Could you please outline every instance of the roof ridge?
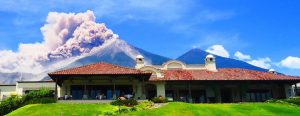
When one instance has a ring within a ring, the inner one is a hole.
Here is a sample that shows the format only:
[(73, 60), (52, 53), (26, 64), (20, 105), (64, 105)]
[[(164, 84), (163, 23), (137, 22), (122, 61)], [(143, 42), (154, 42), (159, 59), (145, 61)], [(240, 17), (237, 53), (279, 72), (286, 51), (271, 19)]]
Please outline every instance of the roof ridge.
[(121, 71), (129, 73), (134, 73), (132, 72), (139, 73), (144, 73), (144, 71), (137, 69), (129, 67), (117, 65), (118, 64), (112, 64), (101, 61), (102, 62), (99, 62), (91, 64), (80, 66), (72, 68), (61, 70), (49, 73), (48, 74), (48, 75), (67, 73), (79, 73), (85, 71), (92, 73), (95, 73), (99, 71), (102, 72), (100, 71), (108, 72), (106, 71), (110, 72)]

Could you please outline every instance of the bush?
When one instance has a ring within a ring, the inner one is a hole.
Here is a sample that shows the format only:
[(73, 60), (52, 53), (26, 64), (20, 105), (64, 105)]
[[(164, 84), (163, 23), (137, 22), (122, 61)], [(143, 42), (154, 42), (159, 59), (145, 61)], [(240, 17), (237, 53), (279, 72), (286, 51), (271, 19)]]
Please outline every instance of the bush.
[(169, 101), (164, 97), (160, 96), (159, 97), (155, 97), (151, 100), (155, 103), (165, 103)]
[(270, 103), (279, 103), (292, 104), (300, 106), (300, 97), (292, 97), (294, 98), (280, 99), (274, 99), (268, 100), (265, 102)]
[(138, 104), (137, 100), (133, 99), (126, 99), (124, 100), (118, 99), (110, 103), (111, 105), (120, 106), (130, 106), (131, 107)]
[(48, 97), (44, 97), (46, 98), (33, 98), (29, 100), (24, 102), (23, 104), (25, 105), (30, 104), (45, 104), (52, 103), (56, 103), (56, 99), (51, 97), (52, 98)]
[(140, 111), (149, 109), (153, 107), (154, 105), (155, 104), (151, 101), (144, 101), (140, 103), (134, 107), (133, 108), (135, 109), (131, 109), (135, 111)]
[(291, 103), (297, 105), (299, 105), (300, 107), (300, 97), (292, 97), (294, 98), (290, 98), (283, 100), (286, 102)]
[(11, 112), (25, 105), (32, 104), (38, 104), (43, 103), (41, 104), (51, 103), (55, 103), (56, 101), (56, 100), (53, 95), (51, 91), (46, 89), (42, 89), (40, 90), (32, 91), (28, 94), (21, 97), (19, 96), (14, 95), (1, 102), (0, 107), (0, 116), (2, 116)]
[(13, 96), (11, 97), (10, 97), (1, 102), (0, 107), (0, 115), (2, 116), (7, 114), (10, 113), (10, 112), (15, 110), (22, 106), (22, 99), (18, 96)]
[(25, 95), (24, 98), (25, 101), (28, 100), (36, 98), (48, 98), (53, 97), (54, 98), (53, 94), (50, 90), (46, 89), (42, 89), (38, 90), (32, 91)]
[(113, 112), (112, 112), (104, 112), (103, 115), (106, 116), (113, 116), (117, 114)]

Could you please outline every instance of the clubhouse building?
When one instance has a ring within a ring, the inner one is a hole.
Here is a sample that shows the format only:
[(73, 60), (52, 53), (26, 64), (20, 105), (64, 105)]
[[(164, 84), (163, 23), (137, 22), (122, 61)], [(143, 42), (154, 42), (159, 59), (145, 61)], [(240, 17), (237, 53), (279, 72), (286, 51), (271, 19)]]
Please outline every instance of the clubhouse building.
[(213, 55), (207, 55), (205, 59), (205, 64), (193, 64), (189, 65), (176, 60), (171, 60), (161, 65), (146, 65), (143, 56), (139, 55), (136, 58), (136, 64), (135, 68), (125, 67), (102, 62), (69, 69), (48, 73), (52, 80), (50, 81), (21, 81), (16, 83), (16, 85), (0, 85), (0, 100), (12, 94), (24, 95), (30, 91), (42, 88), (47, 88), (53, 91), (58, 99), (63, 100), (112, 100), (121, 96), (143, 100), (144, 99), (150, 99), (157, 96), (162, 96), (167, 98), (172, 101), (181, 101), (195, 103), (221, 103), (244, 102), (258, 102), (267, 100), (273, 98), (286, 98), (295, 96), (299, 93), (296, 84), (300, 82), (300, 77), (290, 76), (277, 73), (274, 69), (267, 72), (263, 72), (238, 68), (217, 68), (215, 58)]

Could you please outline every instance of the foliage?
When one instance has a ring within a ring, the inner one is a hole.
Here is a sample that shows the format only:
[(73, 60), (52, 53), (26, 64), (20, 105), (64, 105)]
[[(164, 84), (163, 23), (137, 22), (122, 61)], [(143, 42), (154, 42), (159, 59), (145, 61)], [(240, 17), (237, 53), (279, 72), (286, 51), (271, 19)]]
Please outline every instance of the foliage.
[(39, 104), (54, 103), (56, 102), (56, 98), (55, 100), (53, 93), (50, 90), (46, 89), (42, 89), (38, 90), (32, 91), (27, 94), (23, 96), (23, 103), (24, 105), (31, 104)]
[(273, 99), (265, 101), (268, 103), (275, 103), (288, 104), (292, 104), (300, 106), (300, 97), (292, 97), (294, 98), (280, 99)]
[(17, 96), (12, 96), (2, 101), (0, 105), (0, 115), (2, 116), (8, 113), (17, 109), (22, 106), (22, 101), (21, 97)]
[(151, 100), (155, 103), (165, 103), (169, 101), (164, 97), (160, 96), (159, 97), (155, 97)]
[[(127, 99), (129, 100), (123, 99), (119, 99), (110, 103), (112, 104), (110, 105), (121, 106), (117, 108), (119, 109), (114, 113), (118, 114), (122, 113), (126, 113), (138, 111), (146, 110), (151, 108), (154, 104), (153, 102), (149, 101), (145, 101), (138, 103), (136, 100), (132, 99)], [(108, 111), (107, 113), (109, 113)]]
[(54, 96), (52, 92), (50, 90), (46, 89), (42, 89), (38, 90), (31, 91), (27, 94), (24, 96), (24, 98), (25, 101), (28, 100), (36, 98), (48, 98), (53, 97), (54, 99)]
[(138, 104), (137, 100), (133, 99), (127, 99), (123, 100), (125, 99), (120, 100), (122, 99), (118, 99), (110, 103), (111, 105), (120, 106), (130, 106), (130, 107), (134, 106)]
[(24, 102), (24, 105), (31, 104), (45, 104), (52, 103), (56, 103), (56, 99), (52, 97), (47, 97), (43, 98), (33, 98)]
[(151, 101), (144, 101), (140, 103), (134, 107), (135, 108), (131, 110), (138, 111), (147, 110), (152, 108), (154, 105), (155, 104)]
[(51, 91), (46, 89), (42, 89), (40, 90), (32, 91), (28, 94), (22, 96), (22, 97), (14, 95), (1, 102), (0, 107), (0, 115), (4, 115), (13, 111), (19, 108), (28, 104), (40, 104), (51, 103), (55, 103), (56, 101), (56, 100), (53, 95)]
[(106, 116), (113, 116), (117, 114), (113, 112), (112, 112), (104, 112), (103, 115)]

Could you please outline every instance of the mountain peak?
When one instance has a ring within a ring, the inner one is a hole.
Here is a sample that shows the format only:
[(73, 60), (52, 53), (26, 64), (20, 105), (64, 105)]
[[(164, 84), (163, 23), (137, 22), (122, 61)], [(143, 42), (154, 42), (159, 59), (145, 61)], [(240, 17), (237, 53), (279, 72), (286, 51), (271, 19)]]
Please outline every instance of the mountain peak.
[[(218, 68), (241, 68), (260, 71), (266, 72), (268, 70), (258, 67), (254, 66), (243, 61), (238, 60), (229, 58), (222, 57), (217, 55), (213, 55), (216, 57), (216, 64)], [(193, 48), (176, 59), (188, 64), (204, 64), (205, 62), (205, 58), (209, 53), (198, 48)]]

